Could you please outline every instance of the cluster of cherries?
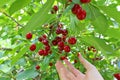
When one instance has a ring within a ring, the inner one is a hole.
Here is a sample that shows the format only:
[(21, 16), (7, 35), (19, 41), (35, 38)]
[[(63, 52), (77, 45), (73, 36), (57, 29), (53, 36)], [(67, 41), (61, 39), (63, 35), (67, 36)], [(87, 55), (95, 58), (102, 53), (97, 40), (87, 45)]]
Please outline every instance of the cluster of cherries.
[[(39, 55), (42, 56), (46, 56), (52, 53), (51, 46), (57, 46), (59, 54), (60, 52), (61, 54), (64, 50), (65, 53), (69, 53), (71, 50), (70, 46), (68, 45), (72, 45), (76, 44), (77, 41), (75, 37), (71, 37), (67, 38), (68, 34), (68, 30), (67, 29), (63, 29), (63, 25), (62, 24), (58, 24), (57, 28), (55, 30), (56, 35), (57, 35), (51, 42), (48, 40), (48, 36), (44, 34), (45, 35), (43, 35), (38, 38), (39, 42), (40, 42), (44, 45), (44, 49), (40, 49), (38, 52)], [(32, 33), (30, 32), (26, 34), (26, 39), (30, 40), (31, 38), (32, 40)], [(32, 44), (29, 49), (31, 50), (29, 51), (35, 51), (36, 49), (36, 44)], [(62, 60), (66, 59), (66, 56), (61, 56), (60, 59)], [(38, 64), (36, 67), (37, 71), (40, 67)], [(52, 30), (53, 26), (52, 27), (51, 25), (50, 30)], [(49, 63), (50, 66), (52, 66), (52, 63)], [(77, 62), (76, 60), (75, 63)]]
[[(72, 13), (76, 15), (76, 17), (80, 20), (82, 20), (86, 18), (86, 11), (83, 9), (82, 8), (79, 4), (74, 4), (73, 8), (71, 9)], [(81, 3), (88, 3), (92, 0), (80, 0)], [(72, 0), (70, 0), (70, 1), (71, 1)]]

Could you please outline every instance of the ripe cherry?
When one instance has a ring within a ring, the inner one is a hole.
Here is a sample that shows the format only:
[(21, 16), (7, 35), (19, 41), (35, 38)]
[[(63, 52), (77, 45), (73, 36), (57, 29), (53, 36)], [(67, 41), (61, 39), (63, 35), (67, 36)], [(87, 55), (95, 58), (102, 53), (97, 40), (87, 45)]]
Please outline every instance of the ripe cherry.
[(53, 63), (51, 62), (50, 61), (49, 66), (53, 66)]
[(91, 2), (91, 0), (80, 0), (81, 3), (87, 3)]
[(44, 40), (43, 37), (39, 37), (38, 40), (41, 42)]
[(56, 40), (53, 40), (52, 43), (55, 47), (58, 43)]
[(40, 66), (38, 65), (36, 65), (36, 70), (39, 70), (40, 68)]
[(56, 5), (53, 6), (54, 11), (58, 11), (58, 6)]
[(80, 12), (82, 10), (82, 8), (79, 4), (75, 4), (72, 9), (71, 9), (73, 14), (77, 14), (79, 10)]
[(64, 50), (64, 47), (58, 47), (58, 48), (60, 52)]
[(68, 39), (68, 43), (73, 45), (74, 44), (75, 44), (77, 40), (76, 39), (75, 37), (71, 37)]
[(50, 50), (50, 46), (48, 44), (46, 47), (45, 45), (45, 50), (48, 51)]
[(48, 55), (48, 51), (44, 50), (44, 52), (43, 56), (47, 56)]
[(119, 80), (120, 80), (120, 73), (116, 73), (115, 75), (114, 73), (114, 77)]
[(38, 54), (42, 56), (44, 54), (44, 50), (42, 49), (38, 51)]
[(26, 34), (26, 39), (31, 39), (32, 37), (32, 32), (31, 34), (30, 32)]
[(60, 60), (64, 60), (68, 58), (64, 57), (66, 56), (62, 56), (61, 55)]
[(68, 33), (68, 32), (65, 28), (63, 31), (62, 29), (62, 34), (66, 36)]
[(62, 33), (62, 29), (58, 27), (56, 30), (56, 34), (61, 34)]
[(74, 60), (74, 64), (78, 62), (77, 60)]
[(65, 42), (62, 41), (58, 42), (58, 47), (64, 47), (64, 43)]
[(48, 40), (44, 39), (46, 40), (43, 40), (42, 42), (44, 45), (48, 45)]
[(62, 39), (62, 38), (58, 36), (54, 39), (58, 42), (57, 43), (61, 41)]
[(77, 15), (76, 15), (79, 20), (82, 20), (86, 18), (86, 11), (84, 10), (82, 10), (78, 12)]
[(65, 47), (64, 45), (64, 51), (66, 52), (70, 52), (71, 48), (70, 50), (70, 46), (66, 45)]
[(47, 37), (45, 34), (41, 36), (44, 38), (45, 40)]
[(33, 43), (30, 47), (30, 50), (33, 51), (36, 49), (36, 45), (34, 44)]

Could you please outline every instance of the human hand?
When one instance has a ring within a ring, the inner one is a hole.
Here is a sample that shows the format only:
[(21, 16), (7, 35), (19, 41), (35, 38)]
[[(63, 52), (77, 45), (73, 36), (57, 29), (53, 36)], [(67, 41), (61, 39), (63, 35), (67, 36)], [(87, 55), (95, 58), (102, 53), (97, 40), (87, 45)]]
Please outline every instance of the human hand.
[(60, 78), (60, 80), (104, 80), (98, 71), (95, 66), (90, 63), (85, 59), (83, 58), (81, 54), (80, 53), (78, 57), (80, 61), (86, 69), (86, 73), (84, 74), (82, 73), (78, 70), (66, 59), (64, 61), (67, 66), (67, 68), (59, 61), (57, 61), (55, 65)]

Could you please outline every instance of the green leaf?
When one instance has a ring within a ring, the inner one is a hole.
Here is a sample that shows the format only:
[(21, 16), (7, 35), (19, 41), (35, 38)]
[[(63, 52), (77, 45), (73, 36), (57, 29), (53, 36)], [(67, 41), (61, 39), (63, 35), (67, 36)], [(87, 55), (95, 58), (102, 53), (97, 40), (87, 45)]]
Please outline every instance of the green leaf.
[(82, 39), (80, 39), (92, 46), (94, 46), (99, 50), (100, 50), (106, 55), (105, 53), (112, 53), (113, 51), (113, 50), (111, 46), (106, 44), (105, 40), (92, 36), (82, 36)]
[(51, 21), (52, 23), (53, 19), (54, 21), (55, 15), (49, 14), (48, 13), (52, 7), (52, 5), (54, 2), (54, 0), (50, 1), (52, 0), (48, 0), (38, 12), (31, 18), (25, 27), (23, 31), (23, 35), (24, 35), (28, 32), (34, 30), (32, 29), (37, 29), (39, 27), (40, 28), (43, 24), (48, 22)]
[(90, 5), (86, 5), (86, 8), (85, 6), (87, 13), (90, 13), (87, 15), (87, 19), (88, 17), (91, 21), (92, 26), (93, 25), (95, 30), (99, 33), (104, 34), (109, 26), (108, 27), (107, 19), (100, 11), (99, 9), (92, 4)]
[(116, 9), (117, 5), (113, 4), (112, 5), (106, 6), (99, 6), (100, 9), (104, 11), (104, 13), (108, 15), (109, 17), (114, 18), (119, 24), (120, 22), (120, 11), (117, 11), (117, 7)]
[(36, 77), (39, 73), (33, 69), (29, 69), (27, 70), (26, 70), (17, 74), (16, 77), (17, 80), (25, 80)]
[(0, 71), (5, 72), (3, 73), (8, 73), (10, 70), (11, 69), (8, 65), (4, 64), (2, 65), (0, 65)]
[(17, 1), (13, 2), (9, 9), (9, 12), (11, 16), (14, 12), (15, 12), (23, 8), (31, 2), (31, 0), (15, 0)]
[(120, 39), (120, 29), (112, 28), (111, 28), (107, 30), (106, 33), (107, 36), (112, 37), (118, 39)]
[(1, 7), (10, 1), (12, 0), (0, 0), (0, 7)]
[(19, 52), (19, 53), (16, 54), (12, 59), (12, 63), (10, 64), (13, 64), (17, 62), (25, 53), (28, 49), (28, 46), (26, 46), (22, 48)]
[(10, 80), (10, 78), (4, 77), (0, 77), (0, 80)]

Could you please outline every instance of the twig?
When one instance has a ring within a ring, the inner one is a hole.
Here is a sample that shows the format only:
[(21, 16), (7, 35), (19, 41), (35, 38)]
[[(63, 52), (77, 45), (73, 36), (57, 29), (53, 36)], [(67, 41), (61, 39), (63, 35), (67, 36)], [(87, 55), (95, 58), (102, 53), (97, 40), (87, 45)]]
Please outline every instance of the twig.
[(8, 17), (13, 21), (19, 26), (23, 26), (22, 27), (24, 26), (19, 23), (12, 17), (5, 12), (2, 12), (4, 15)]
[(11, 51), (13, 49), (9, 48), (0, 48), (0, 50), (7, 50)]

